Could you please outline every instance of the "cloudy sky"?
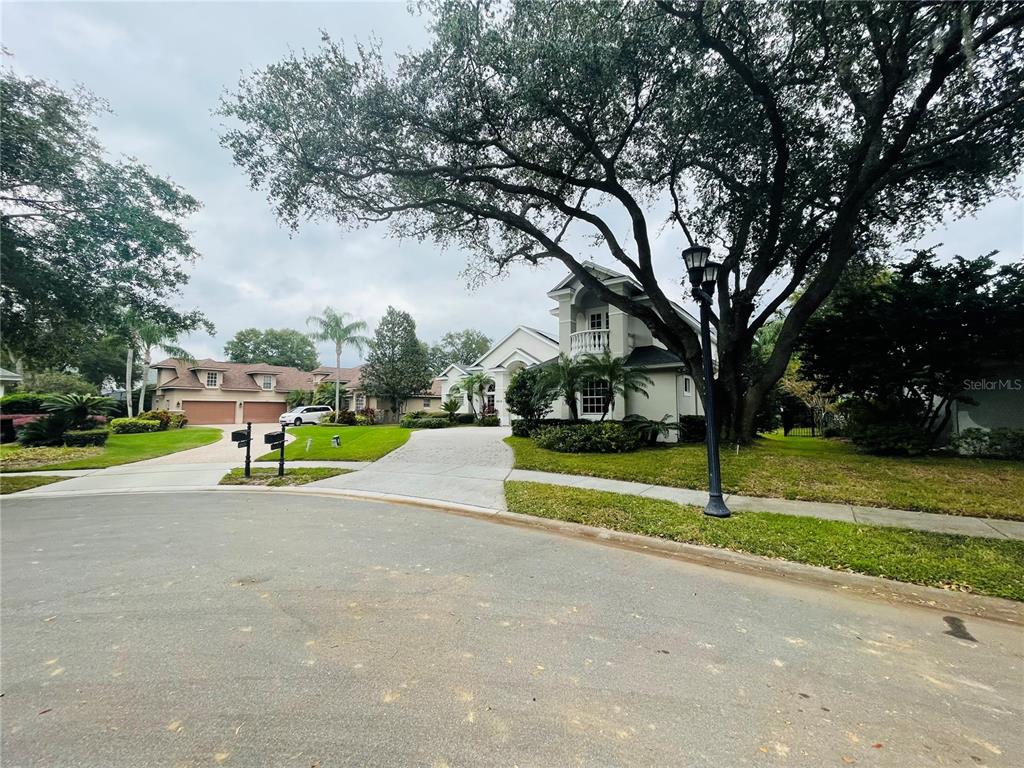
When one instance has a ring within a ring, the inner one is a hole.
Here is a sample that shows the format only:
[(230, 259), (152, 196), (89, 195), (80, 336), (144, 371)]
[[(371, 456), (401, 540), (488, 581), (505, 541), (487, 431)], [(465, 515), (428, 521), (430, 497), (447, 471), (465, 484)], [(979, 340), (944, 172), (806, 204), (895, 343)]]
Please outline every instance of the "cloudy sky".
[[(135, 156), (161, 174), (170, 177), (203, 202), (205, 208), (188, 223), (202, 257), (180, 299), (181, 307), (202, 309), (217, 326), (217, 336), (193, 335), (185, 345), (197, 356), (221, 357), (225, 341), (244, 326), (305, 328), (305, 317), (328, 304), (367, 320), (373, 327), (389, 303), (413, 314), (422, 340), (433, 341), (449, 330), (475, 327), (498, 339), (518, 323), (555, 331), (545, 292), (563, 276), (559, 268), (518, 268), (507, 278), (470, 290), (460, 275), (467, 261), (464, 252), (389, 238), (383, 228), (348, 232), (329, 224), (308, 224), (292, 235), (277, 223), (262, 193), (250, 190), (244, 177), (218, 143), (218, 119), (210, 115), (223, 91), (236, 85), (240, 74), (281, 59), (290, 49), (317, 48), (321, 28), (345, 43), (379, 37), (386, 55), (422, 46), (427, 39), (424, 18), (409, 13), (405, 3), (2, 3), (2, 42), (12, 56), (7, 62), (19, 72), (54, 81), (66, 89), (81, 84), (108, 101), (115, 113), (99, 120), (99, 139), (113, 153)], [(922, 238), (920, 245), (945, 244), (944, 252), (973, 255), (999, 249), (1003, 260), (1020, 257), (1024, 249), (1024, 210), (1020, 201), (998, 200), (989, 205), (978, 218), (954, 222)], [(657, 242), (656, 268), (664, 281), (680, 281), (679, 236), (668, 231)], [(334, 356), (325, 345), (321, 351), (325, 362)], [(343, 364), (359, 362), (350, 353)]]

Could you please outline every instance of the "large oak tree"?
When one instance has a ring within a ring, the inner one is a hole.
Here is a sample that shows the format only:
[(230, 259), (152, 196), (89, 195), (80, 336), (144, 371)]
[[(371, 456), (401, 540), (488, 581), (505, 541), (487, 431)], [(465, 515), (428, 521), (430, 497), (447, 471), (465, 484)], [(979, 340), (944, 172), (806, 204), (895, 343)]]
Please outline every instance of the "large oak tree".
[[(320, 51), (293, 56), (246, 77), (221, 109), (232, 122), (222, 139), (256, 186), (266, 187), (280, 217), (295, 227), (306, 216), (331, 218), (349, 227), (386, 220), (399, 233), (466, 247), (483, 273), (500, 273), (518, 262), (560, 261), (596, 295), (642, 320), (659, 340), (699, 371), (700, 341), (669, 303), (680, 287), (655, 274), (652, 243), (666, 221), (689, 239), (712, 243), (724, 262), (717, 291), (718, 375), (725, 432), (739, 441), (751, 438), (757, 407), (781, 376), (808, 319), (828, 296), (852, 260), (867, 258), (946, 215), (971, 212), (1010, 188), (1021, 167), (1024, 108), (1024, 4), (1004, 2), (637, 2), (526, 0), (507, 4), (442, 1), (433, 4), (432, 41), (425, 50), (402, 57), (393, 71), (372, 46), (349, 53), (326, 36)], [(600, 251), (643, 285), (652, 302), (643, 305), (606, 289), (582, 264)], [(751, 348), (758, 329), (781, 310), (785, 319), (766, 363), (752, 373)]]

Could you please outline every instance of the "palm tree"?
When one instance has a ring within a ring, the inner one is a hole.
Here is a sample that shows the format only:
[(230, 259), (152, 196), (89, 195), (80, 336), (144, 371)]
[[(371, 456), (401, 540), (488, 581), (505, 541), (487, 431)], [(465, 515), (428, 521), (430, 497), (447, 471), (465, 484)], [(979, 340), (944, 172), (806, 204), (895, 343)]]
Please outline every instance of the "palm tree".
[(362, 353), (370, 339), (361, 333), (367, 331), (367, 325), (364, 321), (351, 319), (349, 313), (339, 313), (328, 305), (320, 316), (311, 316), (307, 318), (307, 325), (313, 326), (315, 330), (309, 333), (311, 339), (318, 342), (331, 342), (335, 344), (336, 362), (335, 387), (335, 397), (334, 408), (336, 414), (340, 411), (341, 388), (340, 377), (340, 366), (342, 351), (346, 345), (351, 345)]
[[(166, 328), (153, 323), (143, 323), (129, 330), (134, 342), (133, 346), (138, 346), (141, 350), (143, 361), (143, 379), (140, 389), (137, 412), (143, 412), (146, 387), (146, 380), (151, 362), (152, 352), (154, 348), (162, 349), (168, 356), (188, 363), (194, 363), (195, 357), (177, 344), (177, 336)], [(126, 395), (130, 400), (130, 389)]]
[(607, 348), (599, 355), (591, 353), (582, 357), (582, 366), (584, 377), (593, 380), (604, 382), (606, 386), (601, 421), (604, 420), (609, 410), (613, 407), (615, 395), (620, 394), (624, 396), (628, 391), (637, 392), (649, 398), (646, 387), (653, 385), (653, 381), (642, 369), (627, 367), (625, 357), (613, 356)]
[(550, 382), (562, 398), (570, 411), (571, 418), (575, 421), (579, 419), (578, 410), (578, 395), (580, 390), (583, 373), (582, 367), (579, 362), (562, 352), (556, 361), (547, 369)]
[(474, 404), (474, 396), (479, 395), (482, 408), (485, 401), (487, 389), (494, 384), (494, 380), (484, 370), (470, 374), (462, 379), (460, 383), (450, 388), (450, 394), (460, 394), (462, 391), (466, 393), (471, 413), (476, 417), (476, 410)]

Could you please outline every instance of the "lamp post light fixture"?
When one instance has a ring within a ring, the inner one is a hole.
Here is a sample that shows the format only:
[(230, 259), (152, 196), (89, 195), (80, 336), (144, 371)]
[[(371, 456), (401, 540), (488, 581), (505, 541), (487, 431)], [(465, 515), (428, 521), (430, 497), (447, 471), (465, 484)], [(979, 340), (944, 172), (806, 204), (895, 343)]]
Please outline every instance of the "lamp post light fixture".
[(710, 259), (710, 247), (693, 245), (683, 251), (682, 256), (687, 269), (692, 295), (699, 305), (704, 376), (704, 406), (706, 426), (706, 443), (709, 478), (709, 499), (704, 511), (706, 515), (722, 518), (729, 517), (731, 513), (724, 501), (722, 493), (717, 423), (716, 418), (714, 378), (712, 363), (710, 325), (711, 304), (716, 285), (720, 264)]

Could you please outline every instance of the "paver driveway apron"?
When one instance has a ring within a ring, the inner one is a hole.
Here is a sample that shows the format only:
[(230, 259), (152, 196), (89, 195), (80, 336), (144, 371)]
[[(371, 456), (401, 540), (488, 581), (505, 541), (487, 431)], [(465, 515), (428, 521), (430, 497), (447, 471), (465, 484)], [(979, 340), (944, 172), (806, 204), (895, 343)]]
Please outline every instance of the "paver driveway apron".
[(359, 472), (320, 481), (310, 485), (401, 495), (506, 510), (503, 482), (512, 469), (514, 458), (512, 451), (502, 440), (510, 434), (510, 429), (497, 427), (461, 427), (436, 430), (416, 430), (405, 445)]

